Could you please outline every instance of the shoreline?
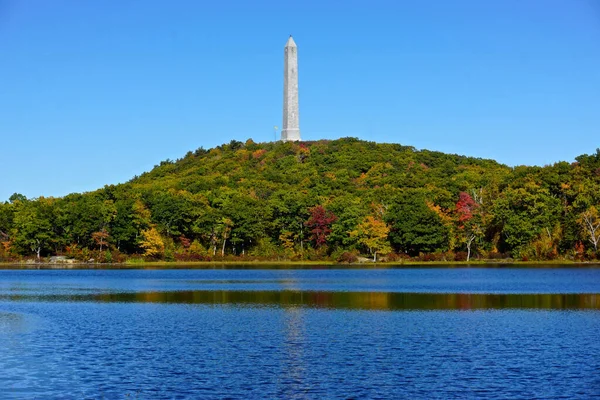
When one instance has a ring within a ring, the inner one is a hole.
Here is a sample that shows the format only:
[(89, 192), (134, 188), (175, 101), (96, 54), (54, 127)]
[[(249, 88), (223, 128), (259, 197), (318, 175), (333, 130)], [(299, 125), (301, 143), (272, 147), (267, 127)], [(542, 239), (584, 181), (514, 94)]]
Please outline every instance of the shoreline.
[(127, 263), (88, 263), (82, 262), (78, 263), (26, 262), (0, 262), (0, 270), (23, 269), (30, 270), (45, 269), (96, 269), (100, 270), (137, 269), (235, 269), (236, 266), (242, 269), (308, 269), (314, 267), (323, 267), (331, 269), (377, 269), (400, 268), (423, 268), (434, 267), (457, 268), (509, 268), (513, 267), (546, 268), (568, 267), (573, 268), (600, 268), (600, 262), (559, 260), (545, 261), (481, 260), (477, 261), (427, 261), (385, 262), (339, 263), (332, 261), (212, 261), (174, 262), (154, 261)]

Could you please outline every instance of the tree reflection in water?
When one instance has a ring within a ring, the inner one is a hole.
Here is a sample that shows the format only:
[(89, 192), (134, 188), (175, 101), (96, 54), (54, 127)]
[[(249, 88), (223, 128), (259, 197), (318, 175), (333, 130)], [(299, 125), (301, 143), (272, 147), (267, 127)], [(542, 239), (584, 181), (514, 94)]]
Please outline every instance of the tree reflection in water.
[(51, 295), (1, 295), (0, 300), (23, 301), (145, 302), (152, 303), (209, 304), (226, 304), (280, 307), (295, 309), (302, 307), (334, 309), (379, 310), (469, 310), (492, 309), (526, 309), (559, 310), (567, 309), (580, 310), (600, 310), (600, 294), (479, 294), (457, 293), (426, 293), (305, 291), (293, 290), (252, 291), (220, 290), (133, 292), (71, 295), (65, 294)]

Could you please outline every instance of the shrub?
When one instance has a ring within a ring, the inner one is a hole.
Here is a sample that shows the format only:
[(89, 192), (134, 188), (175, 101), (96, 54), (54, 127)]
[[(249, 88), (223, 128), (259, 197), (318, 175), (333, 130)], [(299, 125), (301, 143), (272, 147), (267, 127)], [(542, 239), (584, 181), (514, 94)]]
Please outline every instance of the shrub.
[(276, 258), (280, 256), (280, 249), (268, 238), (260, 238), (256, 246), (249, 252), (251, 256), (259, 257), (272, 258)]
[(358, 253), (355, 251), (344, 251), (335, 258), (338, 263), (356, 263), (358, 260)]
[[(468, 253), (464, 251), (459, 251), (454, 254), (454, 261), (466, 261)], [(473, 258), (473, 254), (471, 254), (471, 259)]]
[(427, 254), (421, 253), (420, 253), (416, 260), (428, 262), (435, 261), (446, 261), (445, 254), (446, 253), (442, 253), (436, 252), (438, 253), (425, 253)]
[[(456, 258), (456, 254), (452, 251), (450, 250), (444, 253), (443, 252), (443, 257), (442, 261), (450, 261), (448, 262), (457, 261), (461, 261), (457, 259)], [(466, 257), (465, 258), (466, 260)]]
[(386, 260), (389, 262), (402, 262), (400, 261), (410, 260), (410, 256), (404, 253), (388, 253), (390, 254), (386, 255)]

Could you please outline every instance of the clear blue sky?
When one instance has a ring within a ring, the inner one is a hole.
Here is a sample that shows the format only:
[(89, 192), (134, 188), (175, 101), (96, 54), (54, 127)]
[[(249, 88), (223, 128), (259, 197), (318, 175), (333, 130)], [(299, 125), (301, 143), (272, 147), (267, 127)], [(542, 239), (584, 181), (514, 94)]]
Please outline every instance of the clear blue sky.
[(175, 1), (127, 0), (0, 0), (0, 202), (16, 191), (29, 197), (56, 196), (96, 189), (107, 184), (123, 182), (168, 158), (175, 159), (201, 146), (208, 148), (234, 140), (273, 141), (273, 125), (281, 125), (283, 48), (290, 32), (299, 46), (300, 111), (303, 140), (352, 136), (367, 140), (396, 143), (440, 151), (494, 159), (510, 165), (545, 165), (595, 151), (600, 145), (600, 0), (456, 0), (450, 1), (354, 0), (253, 0)]

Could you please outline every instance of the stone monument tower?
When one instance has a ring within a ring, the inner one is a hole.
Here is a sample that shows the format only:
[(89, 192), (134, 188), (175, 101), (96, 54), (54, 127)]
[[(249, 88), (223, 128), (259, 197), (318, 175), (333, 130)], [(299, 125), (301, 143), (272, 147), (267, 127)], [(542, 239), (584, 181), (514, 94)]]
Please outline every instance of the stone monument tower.
[(290, 36), (284, 48), (284, 85), (283, 108), (283, 122), (281, 136), (281, 141), (300, 141), (299, 118), (298, 87), (298, 70), (297, 47), (291, 35)]

